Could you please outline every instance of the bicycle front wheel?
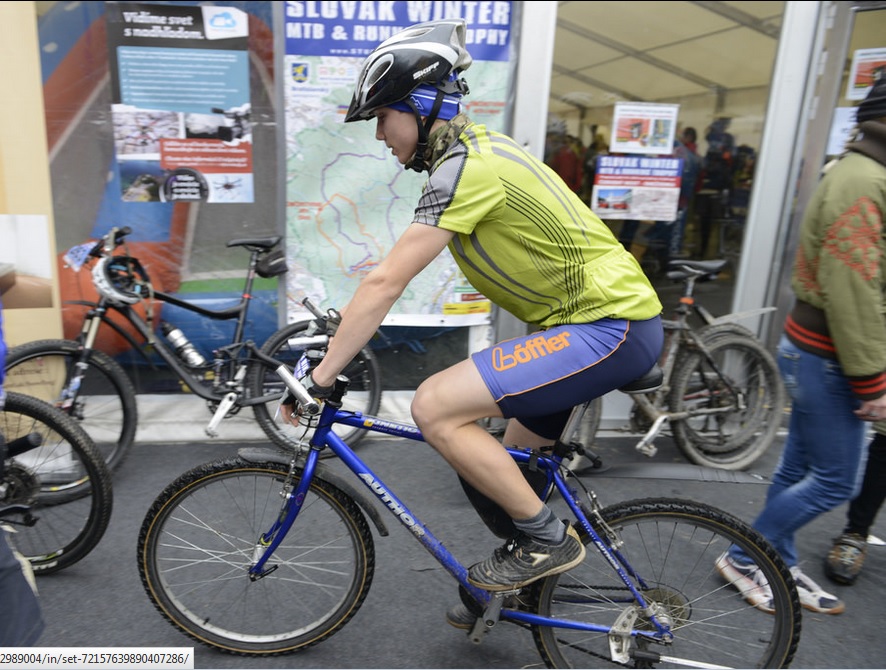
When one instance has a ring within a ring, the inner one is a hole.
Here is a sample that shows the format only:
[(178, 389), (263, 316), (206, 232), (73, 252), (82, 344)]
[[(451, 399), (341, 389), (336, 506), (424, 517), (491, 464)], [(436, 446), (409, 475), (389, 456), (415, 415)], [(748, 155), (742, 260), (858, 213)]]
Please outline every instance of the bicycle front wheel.
[(248, 573), (262, 535), (273, 527), (292, 484), (287, 466), (275, 463), (255, 463), (236, 458), (201, 465), (181, 475), (158, 496), (146, 515), (139, 534), (138, 565), (142, 582), (151, 600), (164, 617), (192, 639), (225, 652), (244, 655), (268, 656), (301, 650), (334, 634), (360, 609), (371, 583), (375, 564), (372, 534), (356, 503), (334, 485), (315, 477), (297, 520), (266, 566), (269, 571), (253, 582)]
[[(602, 625), (625, 624), (616, 635), (623, 658), (614, 658), (609, 634), (543, 626), (532, 627), (537, 648), (549, 667), (601, 667), (601, 662), (632, 667), (680, 668), (691, 667), (775, 668), (788, 666), (799, 643), (801, 619), (799, 600), (787, 566), (768, 541), (738, 518), (705, 504), (671, 499), (649, 499), (624, 502), (602, 510), (602, 517), (615, 536), (611, 537), (596, 529), (611, 548), (618, 539), (616, 555), (628, 574), (636, 575), (635, 584), (660, 621), (668, 623), (674, 638), (672, 643), (659, 643), (642, 636), (630, 636), (630, 629), (653, 632), (655, 626), (610, 565), (590, 546), (585, 561), (574, 570), (545, 579), (538, 588), (538, 610), (541, 615)], [(773, 613), (764, 612), (744, 601), (738, 591), (719, 575), (715, 563), (733, 543), (739, 546), (757, 563), (772, 591)]]
[(64, 569), (84, 558), (101, 540), (109, 524), (113, 502), (110, 473), (87, 433), (65, 413), (38, 399), (10, 391), (0, 415), (0, 432), (8, 442), (35, 432), (41, 436), (42, 445), (6, 460), (0, 490), (0, 506), (19, 504), (29, 506), (33, 523), (28, 525), (26, 516), (11, 517), (16, 529), (15, 541), (17, 548), (29, 561), (36, 574), (47, 574)]
[[(366, 415), (377, 415), (381, 401), (381, 373), (376, 357), (368, 347), (364, 347), (342, 372), (350, 381), (342, 409), (346, 411), (360, 412)], [(261, 348), (262, 353), (293, 368), (307, 348), (318, 348), (307, 344), (313, 340), (305, 333), (310, 322), (297, 322), (284, 327), (272, 335)], [(275, 444), (290, 449), (297, 446), (296, 435), (300, 437), (303, 432), (274, 418), (278, 404), (277, 400), (254, 406), (254, 412), (260, 427)], [(285, 389), (283, 383), (275, 371), (260, 363), (252, 365), (248, 387), (253, 397), (276, 394), (281, 397)], [(367, 433), (364, 429), (338, 425), (332, 429), (353, 449)]]
[[(125, 371), (114, 359), (100, 351), (92, 350), (74, 401), (62, 410), (76, 420), (89, 435), (111, 471), (120, 466), (128, 454), (135, 437), (138, 421), (135, 388)], [(74, 340), (40, 340), (19, 345), (9, 350), (6, 362), (6, 389), (36, 397), (60, 408), (63, 404), (63, 391), (68, 389), (81, 353), (80, 345)]]
[(669, 399), (670, 412), (687, 413), (686, 418), (671, 421), (672, 433), (677, 446), (689, 461), (698, 465), (736, 470), (746, 468), (758, 459), (772, 444), (781, 425), (785, 401), (784, 387), (774, 358), (756, 339), (738, 333), (719, 330), (702, 339), (708, 351), (687, 351), (675, 368)]

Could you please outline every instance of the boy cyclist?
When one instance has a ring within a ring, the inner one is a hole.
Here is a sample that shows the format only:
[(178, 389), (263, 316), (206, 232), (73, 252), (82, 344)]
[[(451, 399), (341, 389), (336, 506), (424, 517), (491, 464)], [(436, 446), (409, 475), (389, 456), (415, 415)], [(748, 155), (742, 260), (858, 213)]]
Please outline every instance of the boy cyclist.
[[(469, 568), (470, 583), (491, 591), (512, 590), (578, 565), (586, 552), (574, 529), (567, 526), (543, 503), (503, 447), (477, 420), (493, 417), (509, 418), (504, 443), (535, 448), (550, 445), (560, 435), (572, 406), (622, 386), (645, 374), (655, 363), (662, 347), (661, 302), (634, 258), (556, 173), (510, 138), (474, 123), (462, 112), (461, 99), (469, 90), (460, 74), (473, 60), (465, 48), (465, 23), (460, 20), (441, 20), (411, 26), (383, 42), (365, 59), (345, 121), (375, 120), (377, 137), (405, 167), (429, 173), (412, 220), (388, 254), (363, 279), (342, 314), (342, 320), (322, 362), (312, 370), (307, 386), (316, 398), (327, 396), (337, 374), (367, 343), (411, 280), (447, 247), (469, 282), (492, 302), (535, 328), (533, 333), (498, 343), (428, 378), (416, 390), (410, 413), (426, 439), (469, 485), (496, 503), (513, 521), (514, 537), (487, 559)], [(448, 613), (452, 625), (470, 627), (470, 613)]]

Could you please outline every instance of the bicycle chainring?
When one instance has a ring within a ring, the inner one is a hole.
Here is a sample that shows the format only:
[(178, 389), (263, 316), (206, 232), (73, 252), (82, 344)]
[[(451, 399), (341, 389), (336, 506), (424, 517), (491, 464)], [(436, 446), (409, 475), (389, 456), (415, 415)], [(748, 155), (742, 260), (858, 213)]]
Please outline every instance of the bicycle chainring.
[(4, 492), (0, 501), (4, 505), (18, 504), (31, 506), (36, 502), (40, 489), (39, 477), (31, 470), (14, 461), (6, 461), (4, 474), (1, 480)]
[(633, 404), (630, 411), (629, 418), (630, 429), (632, 433), (641, 434), (646, 434), (652, 426), (652, 422), (643, 410), (637, 404)]
[[(224, 418), (229, 418), (237, 415), (242, 408), (241, 406), (235, 404), (229, 409)], [(213, 416), (218, 409), (220, 402), (221, 401), (211, 400), (207, 402), (207, 406)]]

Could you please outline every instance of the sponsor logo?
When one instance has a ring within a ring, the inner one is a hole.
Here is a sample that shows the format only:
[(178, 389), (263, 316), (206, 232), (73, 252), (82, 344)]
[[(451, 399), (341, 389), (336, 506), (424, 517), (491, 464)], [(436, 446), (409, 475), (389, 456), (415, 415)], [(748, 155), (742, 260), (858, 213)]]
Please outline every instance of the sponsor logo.
[(440, 63), (436, 61), (435, 63), (414, 73), (412, 79), (417, 80), (432, 72), (439, 67)]
[(543, 553), (529, 552), (529, 555), (533, 558), (532, 563), (533, 567), (536, 567), (543, 562), (548, 560), (551, 556), (549, 554)]
[(400, 520), (410, 530), (417, 536), (424, 536), (425, 532), (397, 501), (393, 498), (385, 488), (368, 473), (361, 473), (359, 476), (370, 488), (375, 494)]
[(558, 334), (547, 336), (541, 334), (516, 345), (511, 353), (506, 353), (502, 347), (494, 347), (492, 354), (492, 365), (498, 371), (503, 371), (514, 367), (520, 364), (528, 363), (571, 346), (568, 340), (572, 333), (562, 332)]

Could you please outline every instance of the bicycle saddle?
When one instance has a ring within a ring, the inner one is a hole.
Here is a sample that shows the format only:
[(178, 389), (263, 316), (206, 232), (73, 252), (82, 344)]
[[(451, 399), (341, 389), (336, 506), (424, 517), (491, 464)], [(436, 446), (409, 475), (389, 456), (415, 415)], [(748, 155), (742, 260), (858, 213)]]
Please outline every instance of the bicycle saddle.
[(281, 236), (273, 236), (275, 237), (259, 238), (253, 238), (237, 239), (229, 241), (226, 246), (230, 247), (237, 246), (252, 246), (265, 249), (269, 249), (274, 247), (281, 241)]
[(650, 370), (640, 377), (629, 383), (619, 388), (621, 392), (629, 394), (648, 393), (655, 391), (660, 387), (663, 381), (663, 372), (657, 362)]

